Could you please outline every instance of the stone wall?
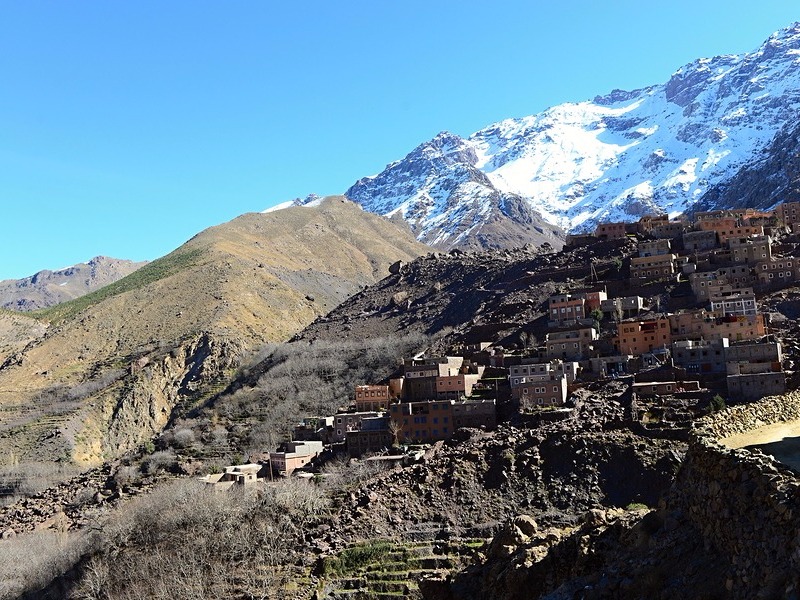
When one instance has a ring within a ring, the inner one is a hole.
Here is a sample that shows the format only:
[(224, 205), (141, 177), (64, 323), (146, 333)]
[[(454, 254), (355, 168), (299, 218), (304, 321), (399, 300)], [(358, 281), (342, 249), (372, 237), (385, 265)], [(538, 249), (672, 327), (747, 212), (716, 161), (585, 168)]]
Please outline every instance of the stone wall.
[(800, 392), (794, 392), (780, 397), (771, 397), (752, 404), (735, 407), (698, 420), (690, 431), (687, 455), (672, 492), (672, 501), (696, 527), (701, 530), (706, 541), (731, 557), (731, 568), (727, 586), (732, 598), (783, 597), (800, 591), (800, 475), (761, 452), (728, 448), (719, 442), (724, 438), (769, 424), (800, 420)]

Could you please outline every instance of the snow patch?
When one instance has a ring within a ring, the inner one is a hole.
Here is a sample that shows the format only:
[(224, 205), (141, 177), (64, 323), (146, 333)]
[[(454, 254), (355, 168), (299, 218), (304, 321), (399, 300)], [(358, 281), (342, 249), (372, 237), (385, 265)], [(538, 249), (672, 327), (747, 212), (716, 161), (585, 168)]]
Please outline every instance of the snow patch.
[(274, 206), (261, 211), (262, 214), (274, 212), (288, 208), (296, 205), (294, 201), (288, 201), (277, 204)]

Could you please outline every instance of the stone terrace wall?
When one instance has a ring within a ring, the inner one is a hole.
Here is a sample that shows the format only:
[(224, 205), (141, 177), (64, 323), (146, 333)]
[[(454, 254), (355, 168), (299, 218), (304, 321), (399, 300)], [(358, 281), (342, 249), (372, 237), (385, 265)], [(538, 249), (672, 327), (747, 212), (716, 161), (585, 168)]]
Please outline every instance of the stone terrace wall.
[(800, 393), (795, 392), (779, 397), (770, 397), (756, 403), (732, 408), (698, 420), (690, 433), (687, 455), (672, 492), (672, 500), (703, 534), (704, 538), (718, 549), (731, 556), (731, 570), (728, 586), (731, 596), (736, 598), (787, 597), (800, 592), (800, 475), (760, 452), (725, 447), (718, 441), (735, 433), (742, 433), (764, 425), (800, 419)]

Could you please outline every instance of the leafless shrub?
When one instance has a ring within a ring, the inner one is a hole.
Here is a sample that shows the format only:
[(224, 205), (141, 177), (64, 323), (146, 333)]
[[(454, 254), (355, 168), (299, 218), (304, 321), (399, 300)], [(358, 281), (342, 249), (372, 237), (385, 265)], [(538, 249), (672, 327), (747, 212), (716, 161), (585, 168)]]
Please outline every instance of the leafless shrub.
[(328, 462), (322, 470), (324, 488), (334, 491), (345, 489), (355, 486), (371, 478), (389, 468), (385, 463), (360, 460), (353, 460), (341, 458)]
[(137, 468), (130, 465), (125, 465), (118, 468), (114, 475), (114, 480), (118, 486), (125, 486), (130, 485), (139, 479), (139, 471)]
[(156, 451), (143, 460), (142, 465), (142, 471), (147, 474), (154, 474), (164, 470), (170, 470), (174, 468), (177, 463), (177, 460), (174, 452), (170, 450)]
[(279, 598), (284, 596), (280, 567), (292, 559), (292, 548), (302, 547), (303, 525), (327, 508), (327, 496), (312, 483), (291, 480), (271, 485), (263, 494), (234, 489), (227, 493), (216, 493), (194, 481), (180, 481), (164, 486), (152, 494), (133, 500), (126, 510), (106, 520), (101, 526), (98, 543), (104, 549), (87, 562), (73, 597), (82, 600), (131, 600), (144, 597), (171, 600), (242, 597)]
[(269, 488), (276, 509), (301, 524), (324, 513), (329, 507), (329, 498), (323, 489), (313, 483), (306, 480), (290, 478), (279, 482)]
[(195, 436), (193, 431), (188, 428), (180, 428), (173, 433), (173, 445), (178, 448), (185, 448), (191, 446), (195, 441)]
[(46, 530), (21, 535), (0, 541), (0, 598), (16, 598), (25, 593), (30, 593), (41, 589), (57, 577), (73, 567), (83, 553), (88, 549), (89, 541), (85, 535), (78, 533), (68, 533), (61, 531)]

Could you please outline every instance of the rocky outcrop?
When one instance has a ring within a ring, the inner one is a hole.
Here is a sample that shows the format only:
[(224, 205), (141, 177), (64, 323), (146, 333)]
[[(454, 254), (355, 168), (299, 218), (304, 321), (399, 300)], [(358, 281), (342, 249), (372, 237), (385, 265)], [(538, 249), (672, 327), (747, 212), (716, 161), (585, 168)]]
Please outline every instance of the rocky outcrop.
[(523, 535), (513, 520), (508, 522), (472, 566), (447, 581), (433, 581), (421, 586), (429, 599), (472, 600), (495, 598), (618, 598), (622, 599), (703, 597), (750, 598), (795, 598), (800, 590), (800, 536), (797, 529), (800, 516), (800, 475), (757, 451), (727, 448), (720, 440), (769, 424), (800, 420), (800, 392), (734, 408), (699, 419), (691, 430), (687, 454), (670, 492), (654, 511), (588, 511), (581, 525), (542, 536), (544, 531)]
[[(418, 239), (430, 245), (447, 250), (454, 248), (482, 249), (503, 247), (509, 248), (528, 244), (540, 245), (546, 243), (559, 248), (563, 244), (564, 232), (557, 226), (550, 224), (520, 195), (502, 191), (495, 186), (487, 175), (476, 166), (478, 159), (475, 149), (468, 141), (448, 132), (442, 132), (433, 139), (420, 145), (401, 160), (391, 164), (378, 176), (361, 178), (344, 194), (370, 211), (386, 215), (402, 215)], [(410, 198), (405, 207), (398, 207), (392, 203), (399, 196)]]
[(642, 511), (628, 511), (620, 509), (606, 510), (596, 509), (586, 513), (578, 526), (565, 528), (551, 527), (540, 529), (533, 518), (527, 515), (518, 515), (509, 519), (491, 541), (477, 556), (473, 565), (449, 579), (433, 577), (420, 581), (420, 589), (425, 600), (524, 600), (541, 597), (557, 589), (564, 582), (592, 572), (602, 565), (611, 546), (636, 545), (638, 534), (637, 527), (642, 515)]
[(308, 340), (318, 339), (337, 340), (347, 337), (364, 338), (387, 336), (411, 331), (436, 335), (443, 331), (453, 332), (443, 344), (455, 345), (490, 340), (502, 344), (519, 342), (504, 338), (523, 329), (543, 341), (546, 330), (546, 302), (549, 295), (568, 289), (580, 280), (612, 279), (617, 276), (616, 258), (619, 262), (636, 248), (629, 240), (599, 241), (586, 247), (554, 252), (551, 246), (536, 247), (529, 245), (516, 248), (477, 252), (455, 249), (448, 253), (431, 253), (395, 267), (388, 277), (354, 295), (328, 314), (319, 318), (296, 337)]
[[(204, 333), (178, 346), (164, 356), (144, 356), (132, 363), (123, 385), (102, 399), (100, 451), (104, 455), (117, 456), (136, 447), (161, 432), (170, 420), (176, 407), (184, 403), (190, 403), (209, 391), (215, 382), (223, 380), (227, 370), (235, 366), (243, 348), (242, 344), (230, 339), (220, 338), (208, 333)], [(75, 453), (85, 460), (93, 454), (92, 449), (78, 445)], [(98, 440), (87, 438), (96, 444)]]
[(752, 207), (766, 209), (780, 202), (796, 202), (800, 197), (800, 155), (797, 150), (800, 145), (800, 127), (792, 123), (779, 132), (769, 146), (762, 151), (755, 160), (745, 165), (728, 180), (712, 187), (704, 194), (693, 208), (694, 211)]

